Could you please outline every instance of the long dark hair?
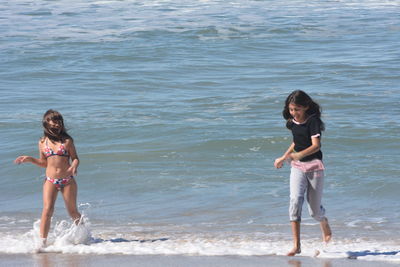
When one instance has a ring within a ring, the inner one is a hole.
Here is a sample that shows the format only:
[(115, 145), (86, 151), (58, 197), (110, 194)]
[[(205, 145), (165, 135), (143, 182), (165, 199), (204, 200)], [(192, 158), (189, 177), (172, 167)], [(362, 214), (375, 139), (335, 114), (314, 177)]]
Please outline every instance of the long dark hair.
[(286, 120), (288, 121), (294, 118), (290, 115), (289, 108), (289, 104), (293, 104), (305, 107), (309, 107), (308, 108), (305, 113), (309, 116), (313, 115), (316, 116), (321, 123), (321, 130), (325, 130), (325, 126), (322, 120), (321, 121), (321, 116), (322, 110), (319, 104), (314, 101), (308, 94), (301, 90), (295, 90), (288, 96), (285, 102), (285, 105), (282, 114), (285, 119)]
[[(72, 137), (68, 134), (66, 129), (64, 125), (64, 121), (62, 116), (59, 112), (55, 110), (50, 109), (46, 111), (46, 112), (43, 116), (42, 125), (43, 123), (44, 133), (44, 138), (46, 137), (50, 139), (51, 141), (56, 142), (65, 142), (66, 139), (71, 139), (72, 141)], [(49, 122), (51, 121), (56, 122), (60, 125), (59, 129), (52, 128)]]

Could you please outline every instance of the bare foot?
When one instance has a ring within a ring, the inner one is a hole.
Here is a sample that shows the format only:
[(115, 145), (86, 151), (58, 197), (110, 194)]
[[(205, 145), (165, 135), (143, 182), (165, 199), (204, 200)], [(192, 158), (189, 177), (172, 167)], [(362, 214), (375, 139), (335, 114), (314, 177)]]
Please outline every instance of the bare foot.
[(298, 247), (299, 248), (295, 247), (285, 255), (289, 256), (293, 256), (297, 254), (300, 254), (301, 253), (301, 249), (302, 248)]
[(332, 236), (332, 233), (327, 219), (326, 219), (322, 221), (321, 220), (320, 224), (323, 237), (323, 241), (326, 243), (327, 243), (331, 240)]
[(288, 263), (296, 267), (301, 267), (301, 262), (296, 260), (289, 260)]
[(46, 243), (47, 239), (45, 238), (40, 238), (39, 242), (38, 243), (36, 249), (35, 247), (35, 252), (38, 253), (44, 252), (45, 246), (46, 248)]
[(73, 219), (73, 221), (77, 226), (82, 224), (83, 226), (84, 224), (83, 216), (82, 216), (80, 217), (79, 217), (75, 219)]

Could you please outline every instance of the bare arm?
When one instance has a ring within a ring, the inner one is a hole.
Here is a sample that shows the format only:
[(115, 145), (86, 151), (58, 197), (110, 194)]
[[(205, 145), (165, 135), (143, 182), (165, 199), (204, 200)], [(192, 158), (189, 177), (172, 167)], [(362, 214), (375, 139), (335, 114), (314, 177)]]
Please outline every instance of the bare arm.
[(299, 152), (294, 152), (290, 154), (290, 157), (294, 160), (300, 160), (305, 157), (309, 155), (313, 154), (319, 151), (320, 149), (320, 138), (318, 137), (311, 137), (312, 145), (305, 149)]
[(294, 141), (289, 147), (287, 150), (281, 157), (276, 159), (274, 163), (274, 165), (276, 168), (280, 168), (282, 167), (285, 160), (289, 158), (290, 158), (290, 156), (293, 152), (295, 144), (294, 145)]
[(29, 162), (43, 168), (46, 168), (47, 166), (47, 160), (42, 152), (41, 146), (41, 142), (39, 140), (38, 146), (39, 154), (39, 158), (35, 158), (30, 156), (25, 156), (27, 155), (20, 156), (15, 159), (14, 163), (18, 164), (25, 163)]
[(71, 165), (68, 170), (70, 171), (73, 176), (76, 176), (77, 174), (77, 169), (79, 165), (79, 160), (76, 149), (72, 140), (68, 140), (68, 141), (66, 144), (67, 147), (66, 147), (69, 153), (71, 160)]

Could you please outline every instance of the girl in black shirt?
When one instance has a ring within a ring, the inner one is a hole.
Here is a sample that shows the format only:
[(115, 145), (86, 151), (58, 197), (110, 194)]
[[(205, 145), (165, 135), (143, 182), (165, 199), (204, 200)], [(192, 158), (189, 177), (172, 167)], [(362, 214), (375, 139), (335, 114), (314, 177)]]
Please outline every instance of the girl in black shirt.
[(315, 102), (303, 91), (298, 90), (293, 92), (287, 97), (283, 112), (283, 116), (287, 121), (286, 127), (292, 132), (293, 137), (293, 141), (285, 153), (279, 158), (275, 159), (274, 166), (281, 169), (285, 160), (291, 162), (290, 189), (290, 199), (289, 214), (293, 236), (294, 246), (286, 255), (291, 256), (301, 253), (300, 232), (301, 213), (304, 200), (304, 195), (307, 191), (307, 199), (310, 215), (315, 219), (320, 222), (324, 242), (329, 242), (332, 235), (328, 221), (325, 215), (325, 210), (321, 204), (323, 184), (324, 168), (322, 161), (321, 142), (321, 133), (324, 129), (324, 124), (320, 118), (321, 114), (320, 106)]

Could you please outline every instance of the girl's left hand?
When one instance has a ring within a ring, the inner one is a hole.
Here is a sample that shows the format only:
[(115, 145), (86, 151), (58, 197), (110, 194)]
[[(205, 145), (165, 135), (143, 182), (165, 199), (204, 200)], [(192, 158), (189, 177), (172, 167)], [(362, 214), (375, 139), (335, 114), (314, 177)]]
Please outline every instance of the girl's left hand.
[(71, 166), (68, 168), (68, 172), (70, 172), (72, 176), (76, 176), (77, 174), (77, 167), (73, 166)]

